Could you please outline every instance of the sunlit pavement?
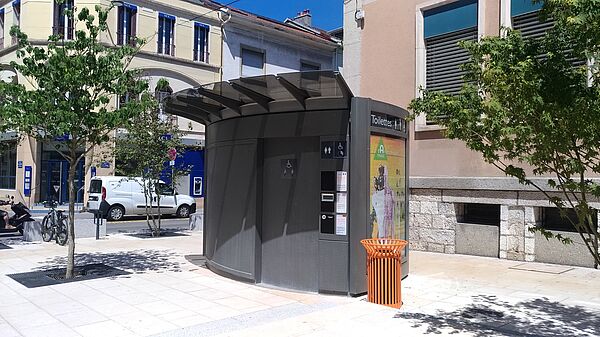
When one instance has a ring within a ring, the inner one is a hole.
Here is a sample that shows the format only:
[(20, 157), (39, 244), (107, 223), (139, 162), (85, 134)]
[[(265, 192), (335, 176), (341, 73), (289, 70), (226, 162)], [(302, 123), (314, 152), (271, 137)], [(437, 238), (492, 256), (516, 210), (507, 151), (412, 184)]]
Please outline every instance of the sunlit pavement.
[(77, 240), (78, 263), (99, 263), (132, 272), (128, 275), (28, 289), (5, 275), (59, 266), (64, 263), (66, 248), (50, 243), (23, 243), (16, 238), (0, 240), (8, 249), (0, 249), (0, 336), (314, 336), (418, 336), (422, 335), (485, 336), (600, 336), (600, 272), (592, 269), (564, 267), (466, 256), (410, 252), (410, 276), (402, 282), (404, 306), (399, 310), (367, 303), (364, 299), (283, 291), (229, 280), (187, 261), (185, 255), (201, 253), (202, 233), (184, 232), (186, 236), (143, 239), (123, 234), (111, 235), (104, 240), (83, 239)]

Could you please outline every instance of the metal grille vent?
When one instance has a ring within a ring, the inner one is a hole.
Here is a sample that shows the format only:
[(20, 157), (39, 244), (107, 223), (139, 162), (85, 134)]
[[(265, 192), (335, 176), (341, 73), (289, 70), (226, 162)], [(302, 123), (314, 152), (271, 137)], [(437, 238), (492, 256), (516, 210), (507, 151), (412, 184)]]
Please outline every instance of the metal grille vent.
[[(547, 30), (552, 28), (555, 23), (551, 20), (542, 22), (539, 18), (539, 12), (537, 11), (512, 17), (512, 28), (515, 30), (519, 30), (524, 38), (538, 38), (543, 37)], [(574, 67), (582, 66), (587, 64), (586, 59), (578, 59), (574, 57), (568, 59)], [(565, 53), (567, 53), (571, 50), (566, 50)], [(541, 54), (539, 57), (543, 57)]]
[(467, 29), (425, 39), (426, 51), (426, 89), (433, 91), (443, 91), (449, 94), (455, 94), (459, 92), (462, 87), (464, 71), (460, 70), (460, 66), (469, 60), (469, 53), (465, 50), (458, 46), (458, 42), (464, 40), (477, 41), (477, 27)]

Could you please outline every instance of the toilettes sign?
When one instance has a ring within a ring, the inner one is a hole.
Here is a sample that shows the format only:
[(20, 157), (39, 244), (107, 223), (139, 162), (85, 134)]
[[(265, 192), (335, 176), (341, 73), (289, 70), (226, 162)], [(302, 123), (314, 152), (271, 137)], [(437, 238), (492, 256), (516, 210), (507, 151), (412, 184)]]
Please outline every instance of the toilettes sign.
[(371, 113), (371, 126), (383, 128), (392, 130), (406, 132), (406, 123), (404, 119), (383, 114)]

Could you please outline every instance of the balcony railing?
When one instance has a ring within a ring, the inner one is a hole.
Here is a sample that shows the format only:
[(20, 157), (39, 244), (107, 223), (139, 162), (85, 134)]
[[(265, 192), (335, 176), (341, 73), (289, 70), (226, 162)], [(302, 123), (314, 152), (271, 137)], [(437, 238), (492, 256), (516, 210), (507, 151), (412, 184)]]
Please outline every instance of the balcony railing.
[(136, 37), (135, 35), (119, 33), (118, 31), (117, 36), (117, 45), (128, 45), (132, 47), (136, 47), (137, 46), (137, 42)]
[(163, 43), (158, 42), (158, 46), (157, 51), (159, 54), (164, 54), (166, 55), (175, 56), (175, 46), (174, 44), (166, 43), (163, 42)]
[(58, 36), (63, 40), (73, 40), (73, 37), (74, 31), (72, 27), (58, 26), (54, 27), (53, 28), (53, 34), (54, 36)]
[(193, 59), (195, 61), (207, 63), (208, 63), (209, 57), (209, 52), (205, 51), (198, 50), (194, 49), (193, 54), (194, 52)]

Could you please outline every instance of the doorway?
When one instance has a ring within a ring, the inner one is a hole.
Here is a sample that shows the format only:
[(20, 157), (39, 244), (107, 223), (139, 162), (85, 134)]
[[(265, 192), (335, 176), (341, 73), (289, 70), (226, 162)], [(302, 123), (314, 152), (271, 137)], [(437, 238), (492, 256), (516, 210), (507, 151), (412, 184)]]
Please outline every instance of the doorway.
[(261, 282), (272, 285), (302, 290), (313, 291), (318, 288), (318, 252), (320, 164), (319, 137), (304, 137), (302, 138), (273, 138), (264, 140), (262, 196), (262, 257)]

